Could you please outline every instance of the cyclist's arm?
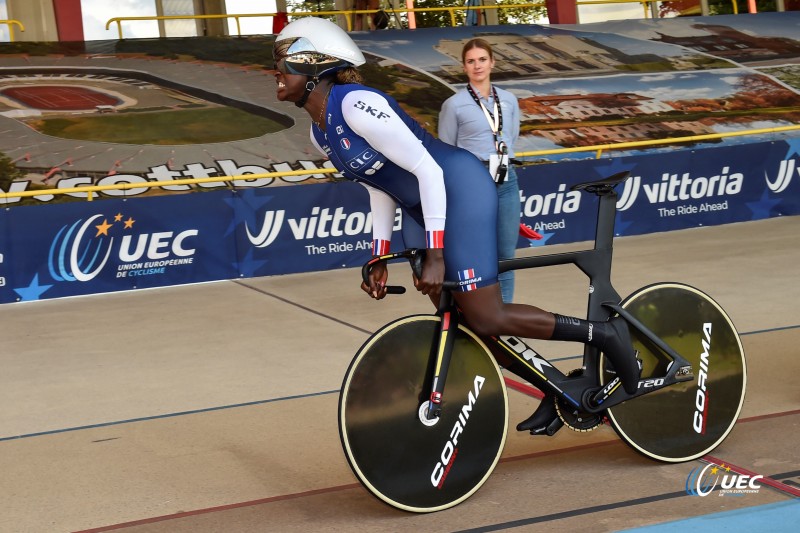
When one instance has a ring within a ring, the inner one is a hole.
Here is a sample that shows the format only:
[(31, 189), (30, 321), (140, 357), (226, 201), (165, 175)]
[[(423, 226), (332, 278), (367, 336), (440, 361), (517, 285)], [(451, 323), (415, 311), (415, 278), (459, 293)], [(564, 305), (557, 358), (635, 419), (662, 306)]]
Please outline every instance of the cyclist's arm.
[(392, 197), (382, 191), (364, 183), (360, 183), (368, 190), (373, 223), (373, 255), (377, 256), (389, 253), (390, 249), (390, 243), (393, 229), (396, 210), (396, 203)]
[[(360, 183), (368, 190), (373, 223), (373, 257), (389, 253), (390, 249), (390, 242), (393, 228), (396, 209), (396, 203), (389, 195), (365, 183)], [(370, 271), (368, 283), (363, 281), (360, 287), (372, 297), (379, 300), (385, 297), (387, 293), (386, 284), (388, 277), (388, 272), (385, 259), (374, 264)]]
[[(351, 91), (343, 100), (343, 116), (348, 125), (374, 148), (400, 167), (414, 174), (418, 180), (428, 248), (442, 248), (446, 215), (446, 196), (442, 169), (414, 134), (380, 94), (368, 91)], [(363, 110), (364, 106), (370, 108), (375, 114)]]

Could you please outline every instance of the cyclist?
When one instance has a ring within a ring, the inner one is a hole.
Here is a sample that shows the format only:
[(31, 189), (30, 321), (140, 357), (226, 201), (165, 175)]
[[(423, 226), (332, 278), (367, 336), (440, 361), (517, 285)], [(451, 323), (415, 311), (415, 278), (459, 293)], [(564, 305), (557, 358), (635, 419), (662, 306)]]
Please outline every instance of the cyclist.
[[(637, 391), (640, 368), (625, 321), (617, 317), (603, 323), (558, 315), (529, 305), (503, 303), (498, 281), (496, 186), (482, 162), (471, 153), (436, 139), (400, 107), (392, 97), (364, 85), (357, 67), (365, 63), (363, 53), (343, 29), (326, 19), (305, 17), (287, 25), (276, 38), (274, 48), (278, 100), (291, 102), (307, 111), (313, 123), (310, 132), (312, 142), (346, 178), (363, 184), (368, 191), (373, 218), (373, 255), (388, 253), (397, 204), (422, 227), (417, 235), (404, 235), (407, 246), (427, 248), (421, 277), (413, 280), (417, 289), (437, 303), (443, 279), (458, 280), (459, 288), (452, 294), (467, 323), (480, 336), (510, 335), (529, 338), (584, 342), (597, 347), (607, 355), (629, 394)], [(557, 416), (553, 400), (546, 397), (531, 417), (517, 425), (518, 430), (540, 435)], [(385, 298), (388, 272), (385, 262), (375, 263), (368, 284), (362, 282), (362, 289), (375, 299)]]

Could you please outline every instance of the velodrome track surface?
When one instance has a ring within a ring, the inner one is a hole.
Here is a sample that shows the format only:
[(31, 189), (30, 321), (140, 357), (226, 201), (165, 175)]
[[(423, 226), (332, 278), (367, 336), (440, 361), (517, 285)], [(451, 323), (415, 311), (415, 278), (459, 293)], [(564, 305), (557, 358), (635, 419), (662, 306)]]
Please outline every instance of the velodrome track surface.
[[(656, 280), (682, 281), (707, 291), (727, 310), (741, 333), (748, 360), (748, 391), (739, 424), (712, 456), (732, 468), (767, 476), (759, 492), (738, 497), (692, 497), (684, 491), (689, 472), (705, 463), (660, 464), (635, 454), (607, 426), (585, 435), (563, 429), (553, 438), (516, 433), (512, 426), (530, 414), (539, 400), (510, 388), (511, 429), (502, 460), (484, 487), (457, 508), (422, 516), (398, 511), (376, 500), (357, 484), (340, 449), (336, 419), (338, 388), (351, 357), (372, 330), (401, 315), (429, 311), (427, 299), (413, 293), (374, 303), (359, 291), (357, 270), (301, 274), (0, 306), (3, 342), (0, 358), (0, 489), (3, 498), (0, 532), (99, 531), (148, 532), (371, 531), (615, 531), (654, 525), (654, 531), (673, 531), (673, 520), (690, 520), (674, 527), (738, 531), (794, 531), (799, 520), (800, 458), (796, 447), (800, 420), (800, 282), (800, 216), (617, 239), (613, 280), (621, 295)], [(584, 315), (585, 281), (573, 266), (518, 272), (518, 300), (563, 313)], [(532, 343), (565, 370), (579, 365), (575, 343)], [(392, 278), (410, 287), (406, 266), (393, 265)], [(580, 247), (563, 245), (546, 248), (552, 252)]]

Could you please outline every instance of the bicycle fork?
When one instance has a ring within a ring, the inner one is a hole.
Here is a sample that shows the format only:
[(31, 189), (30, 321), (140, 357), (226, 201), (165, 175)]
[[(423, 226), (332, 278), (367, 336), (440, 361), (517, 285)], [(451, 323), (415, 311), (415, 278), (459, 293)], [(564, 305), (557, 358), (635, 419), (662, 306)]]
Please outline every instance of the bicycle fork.
[(421, 418), (423, 417), (429, 421), (435, 420), (441, 413), (441, 409), (445, 384), (455, 338), (458, 329), (459, 317), (459, 312), (451, 307), (439, 312), (441, 318), (433, 368), (433, 372), (431, 384), (431, 391), (427, 402), (428, 406), (427, 411), (421, 413)]

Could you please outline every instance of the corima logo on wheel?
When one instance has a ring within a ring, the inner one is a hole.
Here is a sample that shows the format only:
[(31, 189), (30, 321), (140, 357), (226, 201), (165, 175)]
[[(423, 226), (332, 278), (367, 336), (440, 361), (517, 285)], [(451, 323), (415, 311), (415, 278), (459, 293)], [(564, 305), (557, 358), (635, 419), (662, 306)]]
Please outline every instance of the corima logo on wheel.
[(476, 375), (473, 381), (474, 388), (468, 394), (466, 403), (462, 406), (456, 421), (451, 429), (449, 437), (442, 450), (438, 461), (435, 465), (431, 474), (430, 479), (432, 486), (436, 488), (441, 489), (456, 459), (458, 452), (458, 447), (459, 438), (466, 428), (469, 419), (485, 381), (484, 377)]
[(630, 209), (640, 197), (640, 193), (644, 193), (644, 198), (651, 204), (658, 204), (694, 200), (738, 194), (742, 188), (744, 180), (744, 175), (740, 173), (730, 173), (730, 167), (724, 167), (720, 174), (708, 177), (692, 177), (690, 172), (686, 172), (681, 175), (675, 174), (663, 173), (660, 181), (655, 183), (643, 184), (640, 176), (633, 176), (627, 180), (617, 202), (617, 210), (624, 211)]
[(311, 216), (298, 218), (287, 218), (285, 210), (267, 211), (260, 229), (256, 234), (252, 233), (249, 226), (244, 224), (249, 242), (258, 248), (265, 248), (276, 240), (286, 222), (295, 240), (348, 236), (353, 236), (372, 232), (372, 214), (358, 211), (346, 214), (343, 207), (338, 207), (334, 209), (316, 206), (311, 209)]
[(701, 434), (705, 434), (707, 422), (709, 405), (708, 390), (709, 362), (709, 351), (711, 347), (711, 343), (712, 323), (704, 323), (702, 329), (703, 333), (703, 337), (701, 342), (702, 350), (700, 357), (700, 371), (697, 378), (697, 386), (695, 398), (695, 412), (693, 418), (693, 428), (696, 433)]

